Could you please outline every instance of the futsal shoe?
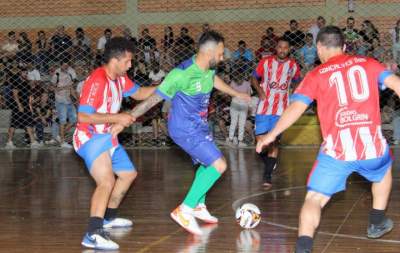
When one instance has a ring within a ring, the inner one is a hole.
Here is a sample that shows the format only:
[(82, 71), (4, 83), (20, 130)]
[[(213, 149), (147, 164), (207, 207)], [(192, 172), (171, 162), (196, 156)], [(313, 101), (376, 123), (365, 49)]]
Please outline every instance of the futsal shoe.
[(205, 204), (200, 204), (194, 209), (193, 214), (194, 217), (203, 221), (207, 223), (213, 224), (218, 223), (218, 218), (215, 217), (210, 214)]
[(183, 208), (181, 204), (170, 214), (171, 218), (186, 230), (191, 233), (200, 237), (203, 233), (199, 227), (199, 226), (196, 220), (193, 215), (194, 211), (182, 210), (188, 208)]
[(101, 250), (115, 250), (119, 249), (119, 245), (112, 241), (109, 237), (108, 233), (107, 233), (102, 229), (98, 229), (100, 230), (96, 230), (94, 233), (88, 234), (90, 233), (86, 233), (81, 243), (82, 246), (89, 248)]
[(118, 228), (129, 227), (133, 226), (133, 222), (130, 220), (122, 218), (115, 218), (108, 220), (104, 219), (103, 222), (103, 228), (109, 229), (110, 228)]
[(385, 219), (382, 223), (378, 225), (370, 224), (367, 230), (367, 237), (371, 239), (376, 239), (381, 237), (392, 230), (394, 225), (392, 220), (388, 218), (385, 218)]

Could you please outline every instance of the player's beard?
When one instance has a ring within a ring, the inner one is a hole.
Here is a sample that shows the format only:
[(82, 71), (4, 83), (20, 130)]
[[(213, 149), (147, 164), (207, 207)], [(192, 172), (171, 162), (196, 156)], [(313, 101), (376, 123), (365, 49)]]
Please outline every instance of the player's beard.
[(210, 59), (209, 65), (209, 69), (213, 70), (217, 70), (216, 69), (218, 65), (218, 62), (214, 59), (212, 59), (211, 61)]

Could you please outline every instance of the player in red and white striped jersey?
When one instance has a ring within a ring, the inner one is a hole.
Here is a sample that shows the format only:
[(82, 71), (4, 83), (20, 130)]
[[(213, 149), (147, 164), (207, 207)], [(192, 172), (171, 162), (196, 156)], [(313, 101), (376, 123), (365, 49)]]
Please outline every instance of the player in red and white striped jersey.
[[(264, 57), (259, 63), (253, 74), (252, 81), (252, 85), (259, 94), (260, 100), (257, 109), (255, 121), (255, 132), (256, 136), (264, 134), (270, 131), (275, 125), (280, 116), (289, 104), (289, 92), (292, 84), (300, 81), (300, 70), (299, 66), (294, 59), (289, 58), (290, 48), (289, 42), (284, 39), (279, 39), (276, 48), (276, 55)], [(264, 186), (271, 187), (272, 172), (276, 164), (278, 153), (278, 143), (276, 142), (267, 149), (260, 155), (264, 163)]]
[(293, 103), (284, 112), (273, 130), (266, 135), (261, 137), (257, 145), (257, 152), (261, 151), (262, 147), (274, 141), (277, 136), (295, 122), (307, 108), (312, 101), (316, 99), (322, 134), (324, 139), (321, 149), (308, 180), (308, 192), (300, 216), (299, 235), (296, 246), (296, 253), (302, 253), (311, 252), (314, 233), (320, 221), (321, 210), (335, 193), (345, 190), (346, 180), (351, 173), (356, 172), (372, 182), (372, 188), (373, 202), (369, 217), (369, 225), (367, 231), (367, 238), (378, 238), (391, 231), (393, 227), (393, 221), (385, 216), (385, 211), (390, 194), (392, 179), (391, 169), (392, 161), (386, 141), (382, 135), (379, 106), (379, 89), (391, 88), (400, 96), (400, 78), (384, 68), (381, 64), (373, 59), (360, 56), (352, 56), (344, 54), (344, 35), (338, 27), (329, 26), (321, 29), (317, 39), (317, 51), (322, 64), (307, 74), (291, 99)]

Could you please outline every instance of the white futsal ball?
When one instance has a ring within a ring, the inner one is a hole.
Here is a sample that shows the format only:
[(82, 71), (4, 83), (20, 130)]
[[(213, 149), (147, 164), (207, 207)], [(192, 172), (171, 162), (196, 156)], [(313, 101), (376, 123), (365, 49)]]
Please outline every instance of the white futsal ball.
[(245, 203), (236, 210), (236, 219), (238, 224), (242, 227), (246, 229), (249, 229), (254, 228), (259, 224), (261, 220), (261, 216), (260, 215), (261, 213), (259, 209), (256, 205), (249, 203)]

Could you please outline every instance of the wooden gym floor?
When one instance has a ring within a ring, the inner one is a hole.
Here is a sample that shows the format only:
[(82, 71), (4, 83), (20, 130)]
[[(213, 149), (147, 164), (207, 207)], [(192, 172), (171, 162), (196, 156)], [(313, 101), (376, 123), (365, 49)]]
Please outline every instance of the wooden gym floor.
[[(253, 252), (284, 253), (293, 252), (293, 247), (296, 239), (298, 215), (305, 193), (305, 182), (318, 150), (314, 148), (288, 148), (281, 151), (279, 167), (274, 175), (272, 190), (264, 190), (261, 185), (262, 165), (253, 149), (224, 149), (229, 166), (229, 170), (217, 183), (207, 197), (207, 204), (212, 213), (221, 218), (218, 226), (203, 226), (206, 236), (199, 238), (195, 238), (182, 229), (169, 218), (169, 214), (182, 200), (192, 180), (194, 172), (190, 159), (180, 149), (136, 150), (128, 151), (139, 171), (139, 176), (122, 204), (120, 212), (121, 216), (134, 219), (134, 226), (131, 230), (115, 230), (110, 233), (121, 248), (118, 252)], [(55, 150), (17, 150), (0, 152), (0, 252), (42, 253), (55, 252), (97, 252), (81, 248), (80, 243), (86, 226), (90, 198), (94, 185), (79, 157), (73, 151)], [(364, 253), (400, 252), (400, 189), (398, 164), (394, 162), (394, 181), (391, 201), (387, 213), (394, 221), (396, 225), (391, 233), (378, 240), (367, 240), (365, 236), (368, 214), (371, 204), (371, 197), (368, 183), (358, 176), (353, 176), (349, 179), (346, 192), (336, 195), (324, 211), (320, 228), (315, 241), (314, 252), (335, 253), (359, 252)], [(262, 210), (262, 222), (255, 230), (243, 230), (236, 223), (234, 217), (234, 208), (245, 202), (255, 203)], [(394, 156), (398, 157), (400, 150), (394, 149)]]

